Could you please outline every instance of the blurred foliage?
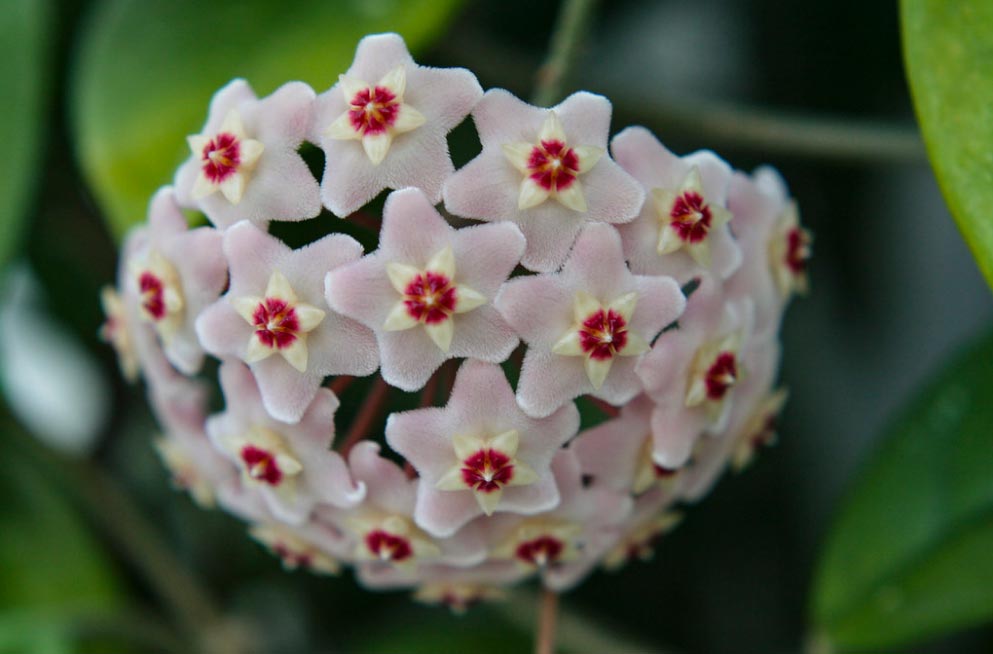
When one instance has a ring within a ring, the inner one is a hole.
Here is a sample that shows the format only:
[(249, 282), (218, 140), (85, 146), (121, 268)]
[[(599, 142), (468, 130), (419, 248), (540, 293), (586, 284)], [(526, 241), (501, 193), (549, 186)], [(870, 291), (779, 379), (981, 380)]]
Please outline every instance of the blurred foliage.
[(207, 3), (196, 0), (105, 0), (96, 3), (82, 37), (75, 74), (73, 99), (76, 145), (83, 170), (115, 235), (120, 238), (129, 226), (144, 221), (148, 199), (159, 186), (170, 183), (176, 166), (189, 155), (185, 137), (198, 132), (204, 122), (209, 99), (216, 90), (235, 77), (246, 78), (261, 98), (288, 80), (305, 80), (319, 93), (330, 87), (351, 63), (357, 41), (364, 35), (389, 30), (402, 34), (413, 52), (441, 34), (459, 0), (300, 0), (291, 6), (259, 0), (229, 0)]
[(28, 212), (29, 202), (41, 177), (39, 169), (44, 142), (43, 121), (38, 119), (45, 114), (45, 94), (47, 87), (49, 56), (49, 25), (52, 19), (50, 2), (41, 0), (7, 0), (0, 4), (0, 72), (0, 105), (3, 109), (3, 118), (0, 122), (0, 143), (4, 143), (4, 153), (0, 160), (0, 265), (6, 262), (19, 246)]
[(957, 358), (913, 402), (896, 422), (854, 486), (827, 541), (814, 588), (812, 609), (814, 622), (834, 648), (859, 651), (889, 649), (993, 619), (993, 402), (993, 333)]
[(905, 60), (918, 118), (932, 164), (947, 203), (989, 284), (993, 286), (993, 138), (993, 4), (987, 0), (902, 0), (901, 5)]

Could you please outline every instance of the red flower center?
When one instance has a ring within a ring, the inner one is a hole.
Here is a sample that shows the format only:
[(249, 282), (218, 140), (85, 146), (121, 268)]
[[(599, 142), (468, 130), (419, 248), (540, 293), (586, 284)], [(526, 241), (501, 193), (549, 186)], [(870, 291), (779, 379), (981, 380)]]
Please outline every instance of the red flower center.
[(279, 485), (284, 475), (278, 466), (275, 455), (268, 451), (252, 445), (247, 445), (241, 449), (241, 458), (249, 475), (253, 479), (275, 486)]
[(535, 566), (542, 566), (555, 563), (562, 554), (565, 548), (564, 542), (554, 537), (545, 535), (519, 544), (515, 553), (518, 559)]
[(299, 327), (299, 320), (293, 307), (284, 300), (277, 298), (266, 298), (259, 303), (253, 314), (253, 323), (256, 328), (255, 334), (261, 343), (270, 348), (282, 349), (294, 343), (298, 337)]
[(396, 562), (401, 562), (413, 556), (413, 551), (409, 539), (378, 529), (370, 532), (365, 536), (365, 543), (370, 552), (380, 559)]
[(236, 172), (240, 163), (240, 144), (237, 136), (228, 132), (221, 132), (209, 141), (202, 151), (203, 169), (204, 174), (209, 181), (215, 184), (219, 184)]
[(710, 207), (704, 201), (703, 197), (695, 191), (685, 191), (677, 197), (670, 211), (670, 224), (677, 234), (684, 242), (697, 243), (705, 239), (708, 235), (712, 219), (712, 213)]
[(799, 227), (794, 227), (788, 231), (786, 236), (787, 246), (785, 261), (786, 265), (794, 275), (802, 275), (806, 270), (808, 261), (810, 257), (809, 244), (809, 238), (803, 229)]
[(166, 308), (164, 298), (164, 285), (161, 279), (154, 274), (148, 271), (143, 271), (139, 277), (139, 288), (141, 296), (141, 305), (150, 317), (156, 321), (161, 320), (166, 317)]
[(382, 134), (396, 122), (401, 107), (396, 95), (389, 89), (381, 86), (377, 86), (372, 89), (364, 89), (355, 94), (350, 102), (349, 119), (354, 130), (363, 136)]
[(707, 398), (716, 402), (722, 399), (736, 382), (738, 374), (736, 355), (732, 352), (722, 352), (715, 359), (707, 371), (706, 376)]
[(512, 480), (514, 467), (509, 457), (499, 451), (492, 449), (481, 449), (463, 462), (462, 477), (465, 484), (476, 491), (487, 493), (500, 489)]
[(626, 346), (628, 340), (626, 322), (620, 314), (613, 310), (600, 309), (585, 319), (579, 329), (580, 345), (583, 352), (595, 360), (605, 360), (613, 357)]
[(580, 165), (579, 158), (573, 149), (568, 147), (562, 142), (555, 139), (541, 141), (539, 145), (532, 148), (527, 164), (531, 179), (547, 191), (561, 191), (566, 189), (576, 180)]
[(404, 292), (405, 297), (404, 303), (410, 316), (418, 321), (428, 324), (436, 324), (444, 321), (454, 312), (457, 304), (457, 295), (456, 288), (445, 275), (428, 271), (416, 275), (412, 281), (408, 284)]

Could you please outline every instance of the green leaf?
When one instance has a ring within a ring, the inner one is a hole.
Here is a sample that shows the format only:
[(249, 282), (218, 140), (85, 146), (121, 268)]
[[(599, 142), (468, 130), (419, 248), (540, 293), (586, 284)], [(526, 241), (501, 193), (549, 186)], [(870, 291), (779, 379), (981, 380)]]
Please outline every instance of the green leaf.
[(916, 111), (930, 158), (947, 203), (989, 284), (993, 287), (993, 4), (987, 0), (901, 0), (904, 54)]
[(22, 235), (30, 201), (34, 193), (36, 184), (41, 178), (38, 167), (42, 159), (43, 141), (41, 137), (44, 113), (48, 56), (48, 28), (50, 21), (50, 3), (42, 0), (7, 0), (0, 4), (0, 82), (0, 101), (4, 114), (0, 124), (0, 141), (3, 145), (3, 154), (0, 158), (0, 266), (16, 251)]
[(299, 0), (288, 4), (257, 0), (206, 2), (199, 0), (104, 0), (97, 2), (82, 40), (73, 93), (74, 125), (78, 154), (85, 173), (117, 237), (144, 218), (148, 200), (157, 187), (172, 182), (174, 170), (189, 154), (185, 137), (202, 128), (211, 95), (233, 77), (246, 77), (260, 98), (290, 80), (304, 80), (319, 93), (329, 88), (350, 65), (359, 39), (370, 32), (397, 31), (414, 52), (440, 35), (459, 0)]
[(853, 487), (828, 538), (816, 575), (812, 606), (813, 622), (830, 650), (882, 651), (993, 619), (993, 401), (993, 333), (961, 355), (911, 403), (891, 428)]

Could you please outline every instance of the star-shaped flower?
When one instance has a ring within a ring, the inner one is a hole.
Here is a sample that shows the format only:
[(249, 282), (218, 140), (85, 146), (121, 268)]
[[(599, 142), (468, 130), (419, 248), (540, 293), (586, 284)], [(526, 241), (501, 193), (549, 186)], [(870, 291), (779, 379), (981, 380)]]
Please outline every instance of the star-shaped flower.
[(624, 260), (619, 236), (610, 225), (588, 225), (577, 240), (575, 247), (561, 272), (513, 279), (505, 285), (496, 301), (497, 308), (528, 345), (517, 390), (518, 403), (527, 414), (537, 417), (547, 416), (572, 398), (587, 393), (615, 404), (626, 403), (643, 389), (633, 367), (658, 333), (681, 314), (686, 301), (676, 282), (669, 277), (632, 275)]
[(360, 257), (362, 248), (354, 239), (342, 234), (331, 234), (299, 250), (293, 250), (248, 222), (243, 222), (225, 231), (223, 249), (230, 266), (230, 285), (227, 294), (204, 310), (196, 322), (197, 333), (205, 349), (216, 356), (233, 356), (249, 363), (258, 381), (265, 407), (273, 417), (286, 422), (299, 420), (325, 377), (338, 374), (367, 375), (376, 369), (378, 361), (374, 337), (370, 331), (355, 321), (337, 313), (323, 310), (323, 279), (326, 272)]
[(419, 66), (412, 59), (401, 37), (395, 33), (366, 36), (359, 44), (353, 64), (334, 86), (318, 97), (311, 139), (325, 151), (326, 165), (321, 191), (324, 204), (336, 215), (345, 217), (371, 200), (385, 188), (419, 187), (435, 202), (439, 200), (442, 183), (455, 170), (448, 152), (446, 134), (463, 120), (483, 93), (473, 73), (461, 68), (442, 69)]
[(528, 105), (504, 90), (489, 90), (472, 112), (484, 151), (447, 181), (444, 188), (445, 208), (458, 215), (488, 221), (512, 221), (519, 225), (527, 240), (527, 248), (521, 263), (532, 270), (546, 272), (557, 269), (565, 259), (582, 227), (589, 222), (623, 223), (632, 220), (641, 208), (644, 198), (641, 186), (606, 155), (611, 106), (604, 97), (587, 93), (574, 94), (552, 109), (544, 109)]
[(207, 419), (206, 430), (214, 445), (241, 470), (243, 486), (262, 497), (268, 510), (281, 521), (293, 525), (301, 525), (307, 521), (316, 505), (326, 503), (341, 507), (353, 507), (364, 498), (366, 490), (362, 482), (354, 482), (342, 457), (329, 449), (334, 437), (334, 415), (339, 401), (330, 390), (321, 389), (297, 424), (290, 425), (273, 419), (263, 408), (258, 387), (249, 369), (240, 362), (229, 360), (221, 364), (220, 379), (226, 402), (226, 410)]
[(342, 539), (330, 530), (312, 522), (300, 527), (295, 528), (275, 523), (265, 523), (253, 525), (249, 531), (250, 536), (279, 558), (284, 568), (289, 571), (304, 569), (315, 574), (324, 575), (337, 575), (341, 569), (337, 554), (333, 552), (334, 547), (328, 547), (328, 542), (338, 542)]
[(272, 95), (259, 100), (245, 80), (236, 79), (217, 92), (211, 102), (208, 118), (201, 133), (187, 138), (192, 155), (176, 173), (176, 195), (181, 206), (200, 209), (219, 228), (223, 229), (244, 218), (264, 228), (270, 220), (301, 220), (314, 217), (320, 212), (319, 186), (297, 150), (306, 137), (312, 118), (315, 94), (311, 88), (302, 82), (291, 82), (277, 89)]
[(131, 291), (138, 299), (141, 319), (152, 325), (162, 341), (164, 352), (169, 361), (185, 374), (195, 374), (201, 368), (204, 353), (195, 333), (194, 322), (200, 311), (219, 297), (227, 282), (227, 265), (221, 249), (222, 233), (207, 226), (188, 231), (186, 220), (176, 203), (172, 188), (166, 187), (157, 192), (150, 204), (148, 227), (135, 233), (133, 248), (127, 258), (128, 278)]
[(664, 535), (676, 527), (681, 520), (681, 514), (670, 510), (674, 498), (659, 490), (639, 496), (634, 503), (634, 507), (630, 515), (618, 528), (619, 536), (616, 542), (603, 557), (603, 566), (609, 570), (616, 570), (634, 559), (645, 561), (652, 559), (657, 541)]
[(621, 132), (611, 141), (611, 151), (618, 163), (641, 183), (649, 197), (636, 220), (619, 227), (624, 245), (624, 250), (633, 271), (642, 274), (670, 274), (683, 284), (702, 272), (709, 271), (720, 279), (728, 278), (741, 264), (742, 254), (728, 226), (732, 214), (726, 207), (731, 168), (710, 151), (702, 151), (683, 157), (674, 156), (646, 128), (632, 127)]
[(544, 419), (529, 418), (518, 408), (513, 391), (499, 366), (471, 360), (464, 363), (457, 374), (450, 400), (445, 408), (426, 408), (391, 415), (386, 425), (386, 438), (391, 447), (409, 460), (421, 477), (414, 517), (419, 526), (439, 537), (449, 536), (477, 516), (503, 512), (534, 514), (554, 507), (560, 498), (549, 468), (553, 455), (579, 428), (579, 413), (571, 402)]
[(751, 336), (752, 305), (747, 299), (729, 303), (714, 278), (704, 277), (689, 299), (685, 314), (679, 319), (679, 327), (662, 335), (651, 351), (638, 364), (637, 373), (644, 383), (647, 395), (657, 404), (652, 417), (656, 462), (665, 468), (678, 469), (687, 461), (695, 441), (705, 430), (714, 433), (723, 431), (728, 423), (735, 388), (746, 374), (742, 361), (743, 348)]
[(358, 320), (373, 330), (378, 341), (383, 378), (390, 384), (409, 391), (422, 387), (433, 373), (446, 359), (468, 357), (493, 362), (504, 361), (518, 344), (517, 336), (491, 304), (499, 289), (518, 262), (525, 242), (517, 227), (508, 224), (475, 226), (458, 230), (450, 227), (419, 189), (406, 189), (392, 193), (385, 204), (379, 250), (329, 273), (326, 282), (326, 297), (330, 308)]

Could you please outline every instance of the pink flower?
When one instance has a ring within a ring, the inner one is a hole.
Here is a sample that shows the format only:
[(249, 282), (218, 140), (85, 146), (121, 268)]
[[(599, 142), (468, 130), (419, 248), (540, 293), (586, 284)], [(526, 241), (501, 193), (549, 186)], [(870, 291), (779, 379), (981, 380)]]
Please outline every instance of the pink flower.
[(638, 363), (637, 373), (644, 383), (647, 395), (657, 404), (652, 417), (655, 461), (664, 468), (679, 469), (688, 459), (696, 439), (706, 431), (718, 433), (726, 428), (736, 386), (747, 373), (742, 363), (742, 351), (751, 336), (752, 306), (750, 301), (727, 302), (722, 290), (712, 278), (705, 276), (688, 300), (685, 314), (679, 319), (679, 328), (665, 333), (646, 356)]
[(176, 202), (171, 188), (165, 187), (157, 192), (150, 204), (148, 228), (138, 229), (133, 238), (133, 246), (126, 263), (130, 294), (137, 298), (140, 318), (153, 326), (162, 342), (165, 355), (183, 374), (195, 374), (201, 368), (204, 353), (195, 333), (194, 322), (200, 311), (219, 297), (227, 282), (227, 266), (221, 248), (222, 234), (208, 226), (187, 231), (187, 223)]
[(519, 225), (527, 240), (527, 247), (521, 263), (532, 270), (546, 272), (557, 269), (565, 259), (582, 227), (589, 222), (623, 223), (632, 220), (641, 208), (645, 196), (639, 185), (606, 155), (611, 108), (610, 103), (601, 96), (585, 93), (574, 94), (552, 109), (532, 107), (503, 90), (489, 90), (472, 112), (483, 146), (482, 153), (453, 175), (444, 185), (445, 208), (458, 215), (488, 221), (512, 221)]
[(188, 138), (192, 156), (178, 170), (175, 178), (176, 196), (181, 206), (200, 209), (219, 228), (223, 229), (244, 218), (264, 228), (271, 220), (303, 220), (320, 214), (319, 187), (297, 150), (305, 138), (311, 122), (314, 103), (314, 91), (302, 82), (289, 82), (261, 101), (244, 80), (236, 79), (217, 92), (211, 102), (208, 118), (201, 133)]
[(603, 566), (609, 570), (616, 570), (634, 559), (645, 561), (652, 559), (657, 541), (664, 535), (676, 527), (681, 520), (681, 514), (670, 510), (673, 500), (672, 496), (659, 489), (655, 489), (636, 498), (630, 515), (617, 527), (615, 540), (603, 556)]
[(354, 482), (343, 459), (330, 449), (334, 436), (334, 415), (339, 401), (330, 390), (321, 389), (298, 423), (291, 425), (274, 420), (263, 408), (258, 387), (249, 369), (240, 362), (230, 360), (221, 364), (220, 379), (226, 402), (225, 412), (210, 417), (206, 424), (206, 430), (213, 444), (241, 470), (243, 487), (262, 497), (268, 510), (280, 521), (293, 525), (305, 524), (317, 504), (326, 503), (341, 507), (355, 506), (364, 498), (366, 490), (364, 484)]
[(230, 287), (225, 296), (205, 309), (196, 322), (197, 333), (205, 349), (218, 357), (237, 357), (249, 364), (258, 381), (265, 407), (274, 418), (287, 422), (296, 422), (301, 417), (326, 376), (339, 374), (366, 375), (376, 370), (378, 358), (372, 333), (354, 320), (323, 309), (323, 278), (327, 271), (359, 258), (362, 248), (354, 239), (342, 234), (332, 234), (295, 251), (248, 222), (243, 222), (225, 231), (223, 249), (230, 266)]
[(456, 230), (449, 226), (419, 189), (406, 189), (390, 194), (385, 207), (379, 250), (327, 274), (326, 297), (331, 309), (359, 320), (374, 332), (379, 345), (383, 378), (390, 384), (409, 391), (422, 387), (433, 373), (446, 359), (468, 357), (494, 362), (504, 361), (518, 344), (518, 338), (492, 305), (493, 298), (518, 262), (524, 247), (524, 239), (514, 225), (483, 225)]
[(561, 272), (513, 279), (506, 284), (497, 299), (496, 304), (502, 315), (528, 345), (517, 390), (518, 403), (527, 414), (537, 417), (547, 416), (569, 400), (583, 394), (590, 394), (615, 404), (626, 403), (643, 389), (634, 371), (635, 365), (661, 330), (679, 317), (686, 302), (675, 280), (667, 277), (631, 275), (624, 260), (619, 236), (610, 225), (590, 225), (584, 229)]
[(727, 208), (728, 185), (731, 175), (730, 167), (710, 151), (703, 151), (679, 158), (665, 148), (652, 133), (642, 127), (630, 127), (618, 134), (611, 142), (611, 151), (618, 163), (643, 185), (648, 198), (637, 219), (618, 228), (623, 239), (625, 256), (629, 259), (633, 271), (638, 273), (671, 275), (682, 283), (707, 270), (720, 279), (728, 278), (741, 264), (742, 255), (728, 225), (732, 213)]
[(580, 413), (571, 402), (545, 419), (528, 418), (518, 407), (513, 392), (499, 365), (467, 360), (459, 370), (449, 402), (444, 408), (426, 408), (391, 415), (385, 428), (388, 444), (411, 462), (421, 477), (414, 517), (418, 525), (436, 536), (450, 536), (475, 517), (501, 512), (533, 514), (553, 508), (560, 499), (549, 468), (553, 456), (578, 430)]
[(474, 75), (461, 67), (441, 69), (419, 66), (413, 61), (401, 37), (396, 34), (381, 34), (366, 37), (360, 42), (352, 65), (334, 86), (318, 97), (311, 137), (326, 153), (326, 166), (320, 190), (324, 203), (336, 215), (344, 217), (363, 206), (385, 188), (420, 187), (434, 203), (439, 201), (442, 183), (455, 170), (448, 152), (446, 134), (463, 120), (483, 93)]

